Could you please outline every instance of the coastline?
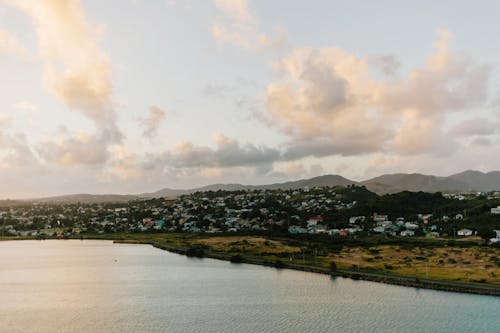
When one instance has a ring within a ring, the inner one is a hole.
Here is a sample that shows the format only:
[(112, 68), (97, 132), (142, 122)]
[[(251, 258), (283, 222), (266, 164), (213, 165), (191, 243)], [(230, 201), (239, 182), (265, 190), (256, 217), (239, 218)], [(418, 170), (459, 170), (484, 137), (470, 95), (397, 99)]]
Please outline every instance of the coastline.
[[(334, 277), (342, 277), (354, 279), (409, 287), (454, 292), (494, 296), (500, 296), (500, 287), (489, 285), (483, 285), (431, 279), (425, 279), (395, 275), (352, 270), (339, 269), (332, 271), (326, 268), (322, 267), (284, 262), (283, 261), (275, 262), (263, 259), (240, 256), (238, 263), (243, 263), (271, 267), (275, 267), (281, 269), (291, 269), (308, 272), (330, 275)], [(153, 241), (139, 240), (111, 239), (113, 243), (122, 244), (148, 244), (156, 248), (167, 251), (183, 255), (188, 255), (188, 248)], [(233, 256), (227, 254), (205, 251), (202, 257), (220, 260), (231, 261)]]
[[(274, 267), (278, 269), (292, 269), (300, 271), (316, 273), (329, 275), (333, 277), (341, 277), (388, 284), (409, 287), (463, 293), (493, 296), (500, 296), (500, 286), (479, 284), (470, 282), (471, 283), (422, 278), (377, 272), (371, 272), (360, 270), (337, 269), (333, 271), (327, 268), (318, 266), (294, 263), (277, 260), (275, 261), (267, 259), (244, 256), (245, 255), (238, 256), (238, 260), (234, 262), (234, 255), (224, 253), (209, 251), (204, 251), (200, 254), (189, 253), (190, 248), (183, 246), (176, 245), (163, 241), (157, 241), (153, 239), (128, 239), (108, 237), (88, 237), (87, 235), (86, 240), (107, 240), (119, 244), (147, 244), (159, 249), (182, 255), (203, 257), (237, 263), (243, 263), (270, 267)], [(1, 241), (37, 240), (31, 237), (0, 237)]]

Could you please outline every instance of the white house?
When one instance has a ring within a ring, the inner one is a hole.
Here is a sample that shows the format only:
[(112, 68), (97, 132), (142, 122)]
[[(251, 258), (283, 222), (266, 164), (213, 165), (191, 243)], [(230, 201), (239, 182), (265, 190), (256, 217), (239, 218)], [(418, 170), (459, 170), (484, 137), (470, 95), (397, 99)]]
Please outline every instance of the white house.
[(352, 224), (356, 223), (358, 221), (363, 221), (365, 220), (365, 216), (354, 216), (349, 218), (349, 223)]
[(500, 242), (500, 230), (494, 230), (496, 234), (496, 237), (495, 238), (491, 238), (489, 241), (492, 243), (495, 243)]
[(500, 206), (499, 206), (495, 208), (491, 208), (491, 214), (498, 215), (500, 215)]
[(418, 229), (419, 226), (416, 224), (410, 222), (406, 222), (405, 225), (406, 229), (408, 229), (413, 230)]
[(333, 236), (334, 235), (338, 235), (339, 233), (339, 229), (329, 229), (328, 232), (328, 234)]
[(412, 230), (405, 230), (401, 231), (400, 235), (403, 236), (414, 236), (415, 234), (416, 233)]
[(473, 232), (472, 230), (468, 229), (460, 229), (459, 231), (458, 229), (457, 235), (460, 236), (472, 236)]
[(376, 213), (374, 213), (373, 218), (374, 221), (377, 222), (383, 222), (388, 220), (388, 215), (380, 215)]

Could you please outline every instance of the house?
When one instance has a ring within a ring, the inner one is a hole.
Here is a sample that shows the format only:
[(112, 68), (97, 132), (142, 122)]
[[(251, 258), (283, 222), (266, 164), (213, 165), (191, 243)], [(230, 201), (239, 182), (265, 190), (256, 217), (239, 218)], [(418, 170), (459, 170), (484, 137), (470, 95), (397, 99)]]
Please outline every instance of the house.
[(468, 236), (472, 236), (473, 232), (472, 230), (468, 229), (464, 229), (466, 228), (458, 230), (457, 234), (458, 236), (462, 236), (466, 237)]
[(500, 242), (500, 230), (494, 230), (496, 234), (496, 237), (495, 238), (491, 238), (489, 241), (492, 243), (495, 243)]
[(361, 221), (361, 222), (365, 220), (365, 216), (354, 216), (349, 218), (349, 224), (353, 224), (357, 222), (357, 221)]
[(322, 216), (313, 216), (315, 217), (311, 217), (307, 222), (307, 225), (308, 227), (315, 226), (319, 223), (324, 221)]
[(348, 236), (348, 234), (346, 230), (342, 229), (340, 229), (338, 234), (340, 235), (338, 236), (344, 237)]
[(406, 222), (405, 224), (405, 228), (411, 230), (419, 229), (417, 228), (420, 227), (416, 224), (410, 222)]
[(380, 222), (377, 222), (376, 225), (381, 227), (388, 228), (386, 227), (392, 226), (392, 221), (384, 221)]
[(327, 230), (325, 226), (323, 225), (319, 224), (314, 227), (314, 232), (317, 234), (323, 233), (327, 233)]
[(302, 234), (307, 233), (307, 229), (297, 226), (290, 226), (288, 229), (289, 233), (292, 234)]
[(499, 206), (495, 208), (491, 208), (491, 214), (498, 215), (500, 215), (500, 206)]
[(430, 214), (417, 214), (419, 220), (422, 220), (424, 224), (427, 224), (432, 217), (434, 215)]
[(400, 235), (404, 237), (410, 236), (414, 236), (415, 234), (416, 233), (412, 230), (404, 230), (402, 231), (401, 231)]
[(340, 230), (338, 229), (329, 229), (328, 232), (328, 234), (332, 236), (334, 235), (338, 235)]
[(373, 218), (374, 221), (377, 222), (383, 222), (388, 220), (388, 215), (379, 215), (381, 214), (374, 213)]

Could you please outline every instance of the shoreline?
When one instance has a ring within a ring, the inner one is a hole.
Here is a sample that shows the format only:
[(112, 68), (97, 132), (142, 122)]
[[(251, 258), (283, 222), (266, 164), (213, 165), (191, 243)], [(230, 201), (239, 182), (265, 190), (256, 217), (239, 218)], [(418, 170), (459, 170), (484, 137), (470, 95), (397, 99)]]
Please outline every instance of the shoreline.
[[(281, 261), (275, 262), (263, 259), (245, 257), (242, 255), (237, 263), (241, 263), (272, 267), (283, 269), (292, 269), (300, 271), (325, 274), (335, 277), (339, 277), (350, 278), (354, 280), (361, 280), (415, 288), (430, 289), (435, 290), (473, 294), (492, 296), (500, 296), (500, 286), (482, 285), (477, 284), (418, 278), (353, 270), (338, 269), (334, 271), (322, 267), (298, 264)], [(170, 252), (183, 255), (187, 255), (188, 249), (183, 247), (152, 241), (114, 239), (112, 243), (123, 244), (148, 244), (156, 248)], [(227, 261), (231, 262), (232, 255), (207, 251), (205, 251), (201, 257)]]
[[(500, 286), (490, 285), (483, 285), (475, 283), (468, 283), (415, 277), (357, 270), (337, 269), (334, 271), (324, 267), (302, 264), (298, 264), (280, 260), (274, 261), (254, 257), (238, 256), (238, 261), (233, 261), (234, 255), (219, 252), (205, 251), (200, 255), (188, 253), (189, 248), (166, 243), (153, 240), (109, 238), (93, 237), (86, 237), (85, 240), (106, 240), (118, 244), (146, 244), (162, 250), (182, 255), (221, 260), (237, 263), (242, 263), (262, 266), (273, 267), (279, 269), (290, 269), (307, 272), (329, 275), (333, 277), (339, 277), (350, 278), (354, 280), (361, 280), (415, 288), (483, 295), (492, 296), (500, 296)], [(31, 237), (21, 238), (4, 238), (0, 237), (0, 241), (8, 241), (37, 240)], [(77, 241), (80, 238), (69, 238)]]

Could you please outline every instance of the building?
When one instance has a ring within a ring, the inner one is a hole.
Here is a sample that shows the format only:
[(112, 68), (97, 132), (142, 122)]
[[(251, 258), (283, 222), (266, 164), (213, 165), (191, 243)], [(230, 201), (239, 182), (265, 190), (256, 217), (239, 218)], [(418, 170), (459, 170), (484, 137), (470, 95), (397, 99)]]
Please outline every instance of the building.
[(404, 230), (402, 231), (401, 231), (400, 235), (405, 237), (408, 236), (414, 236), (415, 234), (416, 233), (412, 230)]
[(373, 215), (373, 220), (376, 222), (383, 222), (388, 220), (388, 215), (382, 215), (375, 213)]
[(473, 232), (472, 230), (468, 229), (460, 229), (459, 231), (458, 229), (457, 235), (460, 236), (472, 236)]
[(491, 214), (498, 215), (500, 215), (500, 206), (499, 206), (495, 208), (491, 208)]

